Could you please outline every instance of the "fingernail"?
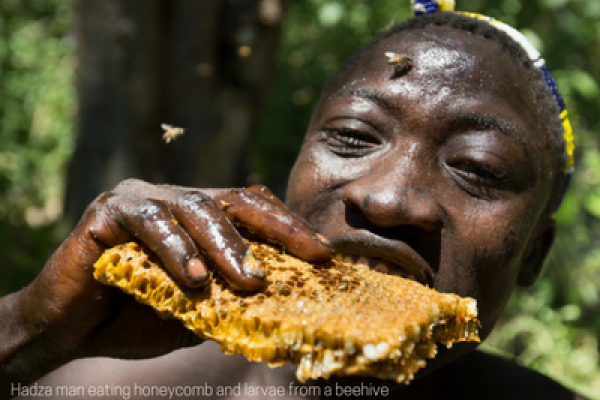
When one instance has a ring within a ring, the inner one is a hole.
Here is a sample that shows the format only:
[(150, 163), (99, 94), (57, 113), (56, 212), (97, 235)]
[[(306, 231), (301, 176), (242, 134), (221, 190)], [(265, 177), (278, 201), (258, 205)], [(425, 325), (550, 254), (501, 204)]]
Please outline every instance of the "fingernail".
[(243, 271), (246, 275), (257, 278), (262, 279), (266, 278), (266, 272), (260, 267), (259, 263), (255, 258), (253, 252), (249, 249), (245, 256), (243, 257), (242, 264)]
[(317, 235), (315, 235), (319, 242), (324, 245), (329, 247), (331, 246), (331, 242), (325, 237), (322, 235), (318, 233), (315, 234)]
[(201, 282), (207, 280), (209, 275), (205, 264), (199, 259), (195, 257), (193, 257), (188, 260), (186, 265), (188, 274), (195, 282)]

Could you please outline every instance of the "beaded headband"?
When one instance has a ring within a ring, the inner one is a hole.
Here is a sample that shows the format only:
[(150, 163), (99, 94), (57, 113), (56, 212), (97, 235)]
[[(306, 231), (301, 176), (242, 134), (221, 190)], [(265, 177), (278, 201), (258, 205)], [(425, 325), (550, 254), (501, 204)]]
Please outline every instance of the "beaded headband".
[[(487, 22), (492, 26), (504, 32), (522, 47), (538, 70), (543, 74), (546, 85), (551, 91), (554, 98), (558, 106), (563, 128), (563, 134), (565, 142), (565, 150), (568, 156), (565, 168), (565, 183), (560, 200), (556, 208), (560, 205), (565, 192), (569, 184), (571, 175), (573, 171), (574, 159), (573, 160), (574, 146), (573, 131), (568, 117), (564, 99), (560, 93), (556, 82), (550, 73), (544, 60), (536, 49), (526, 38), (522, 33), (506, 24), (491, 17), (475, 13), (465, 12), (459, 12), (460, 14)], [(411, 0), (412, 9), (415, 15), (419, 15), (440, 12), (450, 12), (454, 11), (455, 1), (451, 0), (440, 0), (436, 1), (420, 0)]]

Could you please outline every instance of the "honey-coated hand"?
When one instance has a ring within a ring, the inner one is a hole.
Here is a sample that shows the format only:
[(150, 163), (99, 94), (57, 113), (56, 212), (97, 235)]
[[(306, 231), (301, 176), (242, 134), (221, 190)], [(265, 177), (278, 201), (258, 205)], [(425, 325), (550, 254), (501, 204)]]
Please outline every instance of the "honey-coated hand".
[(50, 258), (36, 279), (21, 291), (0, 299), (0, 319), (8, 322), (8, 327), (0, 331), (0, 381), (4, 383), (11, 379), (24, 383), (36, 379), (60, 365), (77, 358), (93, 356), (108, 356), (124, 358), (142, 358), (158, 356), (179, 348), (200, 343), (200, 339), (175, 321), (160, 319), (153, 310), (138, 303), (115, 288), (103, 285), (93, 279), (93, 264), (107, 248), (132, 240), (142, 243), (155, 254), (174, 279), (184, 286), (201, 289), (209, 280), (212, 273), (218, 272), (233, 288), (243, 291), (260, 290), (264, 285), (264, 272), (252, 255), (240, 232), (285, 247), (287, 251), (309, 261), (328, 261), (332, 255), (328, 241), (302, 219), (294, 214), (264, 186), (254, 186), (247, 189), (215, 190), (201, 190), (162, 185), (153, 185), (137, 180), (128, 180), (100, 196), (90, 205), (73, 231)]

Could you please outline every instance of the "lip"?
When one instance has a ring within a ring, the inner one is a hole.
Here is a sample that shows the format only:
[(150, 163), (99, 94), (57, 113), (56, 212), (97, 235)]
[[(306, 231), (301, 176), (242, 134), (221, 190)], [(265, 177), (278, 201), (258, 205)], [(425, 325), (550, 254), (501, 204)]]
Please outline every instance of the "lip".
[(378, 260), (382, 260), (384, 265), (390, 268), (386, 271), (381, 271), (391, 275), (412, 276), (416, 281), (433, 288), (433, 270), (425, 260), (413, 249), (405, 243), (401, 241), (387, 239), (373, 234), (367, 231), (357, 231), (333, 237), (329, 237), (336, 252), (342, 255), (342, 257), (349, 257), (373, 266), (377, 265)]

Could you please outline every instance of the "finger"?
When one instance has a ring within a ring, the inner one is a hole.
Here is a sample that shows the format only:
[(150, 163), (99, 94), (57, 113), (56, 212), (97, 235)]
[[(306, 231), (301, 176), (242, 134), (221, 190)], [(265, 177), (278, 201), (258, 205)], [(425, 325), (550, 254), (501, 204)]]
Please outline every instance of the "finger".
[(173, 214), (197, 244), (199, 249), (205, 257), (209, 259), (218, 271), (231, 287), (237, 290), (252, 291), (265, 287), (265, 272), (258, 264), (251, 251), (235, 228), (210, 197), (200, 192), (188, 192), (168, 202)]
[(194, 242), (186, 232), (177, 222), (175, 217), (163, 202), (150, 199), (140, 199), (132, 196), (122, 195), (108, 198), (107, 205), (111, 211), (112, 217), (118, 224), (122, 228), (144, 245), (158, 257), (162, 264), (173, 276), (176, 280), (190, 287), (199, 287), (205, 285), (209, 276), (206, 261), (202, 259)]
[(260, 184), (256, 184), (258, 185), (253, 185), (245, 189), (246, 190), (257, 194), (262, 197), (274, 203), (274, 204), (282, 206), (287, 208), (284, 202), (279, 199), (273, 192), (264, 185)]
[(323, 262), (330, 260), (332, 255), (332, 249), (328, 240), (317, 232), (305, 221), (293, 213), (279, 200), (274, 201), (266, 198), (250, 190), (238, 189), (216, 195), (215, 201), (235, 226), (243, 229), (269, 242), (283, 246), (291, 253), (299, 257), (310, 261)]
[(86, 210), (82, 218), (75, 229), (75, 232), (88, 230), (94, 239), (106, 248), (110, 247), (132, 240), (132, 235), (125, 229), (123, 229), (116, 219), (112, 218), (113, 210), (107, 204), (110, 198), (116, 196), (110, 192), (106, 192), (98, 196), (90, 206)]

